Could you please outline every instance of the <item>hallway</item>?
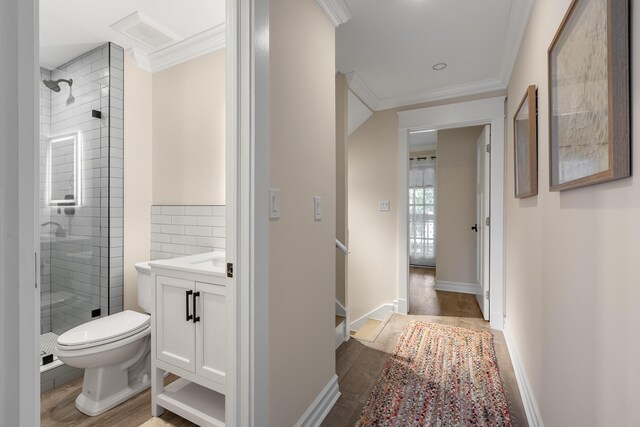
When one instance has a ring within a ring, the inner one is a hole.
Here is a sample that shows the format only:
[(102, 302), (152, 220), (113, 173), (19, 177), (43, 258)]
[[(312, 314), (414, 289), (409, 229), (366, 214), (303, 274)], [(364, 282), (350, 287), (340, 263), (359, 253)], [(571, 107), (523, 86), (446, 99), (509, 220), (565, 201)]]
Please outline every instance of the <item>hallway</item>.
[(476, 330), (488, 330), (493, 334), (495, 351), (501, 379), (513, 426), (528, 426), (527, 420), (503, 333), (492, 329), (484, 319), (474, 295), (435, 290), (435, 268), (410, 267), (410, 314), (406, 316), (394, 313), (373, 343), (351, 339), (336, 350), (336, 370), (339, 380), (341, 395), (321, 426), (328, 427), (350, 427), (356, 424), (374, 386), (405, 325), (413, 320), (419, 320)]
[(467, 318), (475, 318), (482, 319), (483, 317), (477, 302), (475, 295), (453, 292), (441, 291), (435, 290), (435, 279), (436, 269), (411, 266), (409, 274), (410, 285), (409, 286), (409, 315), (441, 316)]
[(528, 426), (524, 409), (506, 344), (502, 332), (490, 329), (488, 323), (481, 319), (460, 316), (453, 317), (393, 314), (391, 318), (375, 341), (372, 343), (351, 339), (336, 350), (336, 371), (338, 376), (341, 395), (323, 422), (322, 427), (350, 427), (355, 425), (383, 368), (388, 357), (393, 351), (396, 343), (405, 325), (412, 320), (419, 320), (476, 330), (489, 330), (493, 334), (495, 351), (501, 379), (513, 427)]

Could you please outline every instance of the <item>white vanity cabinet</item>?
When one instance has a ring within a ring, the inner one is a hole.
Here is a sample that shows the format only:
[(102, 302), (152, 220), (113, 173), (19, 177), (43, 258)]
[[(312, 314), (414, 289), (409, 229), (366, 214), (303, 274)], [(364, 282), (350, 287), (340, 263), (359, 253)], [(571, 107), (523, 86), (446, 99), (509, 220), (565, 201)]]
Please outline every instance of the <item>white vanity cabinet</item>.
[[(202, 426), (224, 426), (226, 379), (227, 366), (229, 357), (233, 357), (229, 350), (229, 334), (233, 320), (232, 314), (233, 293), (228, 287), (230, 283), (220, 262), (208, 262), (205, 254), (172, 260), (151, 262), (152, 278), (155, 282), (154, 309), (152, 316), (152, 414), (157, 416), (167, 409)], [(181, 378), (166, 386), (162, 383), (166, 372), (177, 375)]]
[(184, 369), (215, 382), (222, 386), (220, 391), (224, 391), (225, 382), (227, 326), (226, 292), (225, 286), (157, 275), (156, 280), (157, 335), (156, 344), (156, 353), (158, 359)]

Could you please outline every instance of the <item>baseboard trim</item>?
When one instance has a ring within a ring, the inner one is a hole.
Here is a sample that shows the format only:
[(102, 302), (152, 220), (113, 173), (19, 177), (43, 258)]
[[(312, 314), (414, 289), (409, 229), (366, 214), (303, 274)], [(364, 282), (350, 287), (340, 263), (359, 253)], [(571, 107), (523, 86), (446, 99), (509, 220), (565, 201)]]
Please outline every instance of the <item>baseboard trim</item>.
[(408, 303), (407, 299), (398, 299), (394, 301), (394, 306), (395, 312), (402, 314), (408, 314)]
[(476, 294), (477, 290), (477, 284), (473, 283), (465, 283), (445, 281), (440, 281), (436, 280), (435, 287), (436, 290), (454, 292), (469, 294)]
[(323, 389), (311, 405), (295, 425), (295, 427), (316, 427), (320, 426), (322, 422), (336, 402), (340, 395), (338, 384), (338, 378), (335, 374)]
[(544, 427), (541, 415), (527, 376), (521, 363), (521, 359), (512, 336), (506, 318), (504, 322), (503, 332), (514, 370), (518, 386), (525, 410), (529, 426), (534, 427)]
[(377, 308), (354, 321), (350, 323), (349, 327), (352, 331), (360, 329), (368, 319), (373, 319), (383, 321), (389, 313), (395, 312), (395, 306), (392, 302), (387, 304), (384, 304)]

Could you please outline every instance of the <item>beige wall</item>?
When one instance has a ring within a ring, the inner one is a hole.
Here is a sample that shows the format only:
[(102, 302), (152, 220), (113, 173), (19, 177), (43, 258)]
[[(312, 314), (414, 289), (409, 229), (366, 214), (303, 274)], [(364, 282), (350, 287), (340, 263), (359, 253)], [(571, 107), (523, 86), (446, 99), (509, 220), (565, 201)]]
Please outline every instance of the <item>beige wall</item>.
[(477, 260), (476, 233), (469, 228), (476, 223), (476, 164), (477, 152), (476, 143), (483, 127), (473, 127), (438, 131), (437, 155), (436, 230), (437, 272), (435, 278), (439, 281), (473, 284), (477, 283)]
[(223, 49), (153, 74), (153, 133), (154, 137), (153, 162), (153, 204), (225, 204), (225, 50)]
[(150, 255), (150, 212), (152, 204), (225, 204), (225, 50), (220, 50), (154, 74), (141, 70), (128, 54), (125, 59), (125, 124), (124, 218), (125, 224), (124, 247), (124, 309), (137, 309), (137, 274), (134, 266), (136, 262), (148, 260)]
[[(637, 386), (640, 382), (640, 343), (638, 329), (640, 322), (640, 268), (638, 244), (640, 240), (640, 182), (638, 177), (558, 193), (549, 191), (547, 50), (571, 0), (540, 0), (535, 2), (526, 33), (509, 86), (506, 199), (506, 319), (546, 426), (629, 426), (638, 424), (637, 408), (640, 397)], [(538, 84), (539, 196), (519, 200), (514, 198), (512, 118), (518, 103), (530, 84)], [(640, 32), (634, 30), (632, 44), (632, 105), (640, 104)], [(640, 122), (640, 109), (635, 108), (632, 115), (634, 148), (640, 141), (637, 126)], [(631, 28), (640, 28), (640, 8), (632, 8)], [(633, 165), (640, 164), (640, 150), (633, 149)]]
[(139, 68), (129, 54), (125, 55), (124, 94), (124, 232), (124, 308), (138, 310), (137, 301), (137, 275), (134, 265), (137, 262), (149, 260), (150, 251), (150, 214), (152, 199), (152, 79), (152, 74)]
[[(350, 316), (353, 321), (384, 304), (391, 304), (398, 296), (398, 212), (397, 208), (398, 176), (398, 119), (397, 112), (505, 95), (505, 92), (501, 91), (375, 112), (369, 119), (348, 138), (347, 146), (348, 158), (348, 222), (350, 250), (349, 258), (347, 299), (349, 303)], [(378, 200), (391, 200), (391, 212), (378, 212), (377, 206)]]
[[(348, 124), (348, 89), (345, 75), (337, 73), (336, 78), (336, 238), (349, 247), (347, 223), (348, 218), (347, 189), (347, 152)], [(346, 307), (346, 285), (347, 263), (348, 257), (344, 255), (341, 251), (336, 250), (336, 300)]]
[[(351, 135), (348, 140), (348, 184), (349, 218), (348, 222), (350, 242), (348, 278), (348, 298), (351, 322), (356, 320), (385, 303), (392, 303), (397, 297), (398, 269), (398, 251), (397, 238), (398, 226), (397, 203), (397, 173), (398, 139), (396, 110), (388, 110), (376, 113)], [(390, 200), (391, 211), (387, 212), (378, 212), (378, 200)]]
[[(281, 219), (269, 223), (269, 426), (293, 426), (300, 418), (335, 374), (335, 320), (335, 200), (336, 188), (335, 137), (335, 30), (315, 0), (281, 0), (270, 3), (270, 186), (281, 190)], [(313, 197), (317, 195), (322, 197), (322, 221), (313, 221)]]

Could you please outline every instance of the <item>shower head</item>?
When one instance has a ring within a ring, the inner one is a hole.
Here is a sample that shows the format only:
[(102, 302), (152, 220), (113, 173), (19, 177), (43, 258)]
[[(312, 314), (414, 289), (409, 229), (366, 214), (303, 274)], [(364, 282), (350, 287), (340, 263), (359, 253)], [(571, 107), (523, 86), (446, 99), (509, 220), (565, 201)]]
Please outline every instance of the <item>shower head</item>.
[(55, 92), (60, 92), (61, 89), (59, 83), (63, 82), (68, 84), (71, 87), (73, 83), (72, 79), (67, 80), (65, 79), (59, 79), (55, 81), (51, 80), (43, 80), (43, 84), (44, 83), (46, 87)]

